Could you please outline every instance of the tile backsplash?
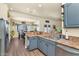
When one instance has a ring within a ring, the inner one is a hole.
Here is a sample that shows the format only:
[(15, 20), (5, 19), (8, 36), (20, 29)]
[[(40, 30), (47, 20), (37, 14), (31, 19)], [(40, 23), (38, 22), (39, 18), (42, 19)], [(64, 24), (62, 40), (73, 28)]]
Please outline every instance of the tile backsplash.
[(69, 36), (69, 40), (74, 41), (74, 43), (77, 42), (79, 42), (79, 37), (71, 36)]

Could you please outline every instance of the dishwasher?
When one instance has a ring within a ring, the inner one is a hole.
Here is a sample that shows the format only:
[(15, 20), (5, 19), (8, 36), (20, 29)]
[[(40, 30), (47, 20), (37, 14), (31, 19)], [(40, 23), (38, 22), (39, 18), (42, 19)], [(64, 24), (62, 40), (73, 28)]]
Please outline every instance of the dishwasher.
[(66, 46), (58, 44), (56, 46), (56, 56), (79, 56), (79, 50), (77, 49)]

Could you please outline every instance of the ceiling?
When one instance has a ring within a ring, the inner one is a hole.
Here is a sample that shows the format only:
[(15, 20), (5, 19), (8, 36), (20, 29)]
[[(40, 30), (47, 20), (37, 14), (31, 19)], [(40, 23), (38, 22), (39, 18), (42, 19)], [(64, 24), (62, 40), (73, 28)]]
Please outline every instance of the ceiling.
[(48, 17), (51, 18), (49, 17), (54, 18), (52, 17), (60, 18), (61, 14), (61, 3), (9, 3), (7, 4), (9, 8), (11, 11), (11, 13), (13, 9), (14, 10), (18, 12), (22, 12), (25, 13), (36, 16), (44, 17)]

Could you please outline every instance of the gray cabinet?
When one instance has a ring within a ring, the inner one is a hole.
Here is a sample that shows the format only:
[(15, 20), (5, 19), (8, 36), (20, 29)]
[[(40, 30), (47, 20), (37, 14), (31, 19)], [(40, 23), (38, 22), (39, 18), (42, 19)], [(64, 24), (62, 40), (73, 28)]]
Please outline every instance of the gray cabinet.
[(42, 45), (41, 47), (42, 41), (40, 37), (38, 37), (37, 46), (41, 51), (42, 49)]
[[(48, 46), (48, 56), (55, 56), (55, 44), (51, 44), (49, 41)], [(54, 43), (53, 41), (52, 43)]]
[(38, 48), (46, 55), (51, 56), (55, 56), (55, 42), (50, 41), (44, 38), (42, 38), (40, 37), (38, 41)]
[(42, 51), (46, 56), (48, 53), (48, 46), (46, 41), (44, 40), (42, 40), (42, 44), (40, 44), (44, 47), (42, 47)]
[(38, 41), (38, 49), (40, 49), (46, 56), (47, 54), (47, 44), (46, 46), (47, 41), (46, 43), (44, 39), (40, 37)]
[(38, 40), (38, 48), (41, 50), (43, 50), (43, 42), (40, 38), (40, 40)]
[(65, 27), (79, 27), (79, 3), (68, 3), (64, 5), (64, 23)]
[(30, 37), (29, 40), (29, 44), (28, 49), (31, 50), (38, 48), (37, 47), (37, 37)]
[(29, 46), (29, 50), (32, 50), (37, 48), (41, 50), (41, 53), (42, 51), (45, 55), (50, 56), (79, 56), (79, 50), (72, 48), (71, 48), (67, 46), (61, 45), (54, 42), (41, 37), (30, 37), (29, 40), (29, 44), (30, 42)]
[(35, 48), (37, 48), (41, 50), (41, 52), (42, 52), (46, 55), (51, 56), (55, 56), (55, 42), (53, 42), (44, 38), (40, 37), (30, 37), (29, 40), (29, 48), (28, 46), (29, 50), (37, 49)]

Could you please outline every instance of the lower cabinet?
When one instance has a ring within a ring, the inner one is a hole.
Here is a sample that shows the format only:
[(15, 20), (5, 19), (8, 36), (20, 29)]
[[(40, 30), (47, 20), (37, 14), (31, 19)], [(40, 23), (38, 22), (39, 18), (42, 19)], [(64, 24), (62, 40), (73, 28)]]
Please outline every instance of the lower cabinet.
[(47, 42), (43, 40), (42, 39), (42, 43), (43, 44), (39, 45), (43, 47), (41, 48), (43, 53), (46, 55), (48, 54), (48, 49)]
[(51, 56), (55, 56), (55, 45), (51, 43), (55, 43), (50, 41), (49, 41), (43, 38), (40, 38), (38, 41), (38, 48), (46, 55)]
[(40, 49), (42, 53), (43, 52), (45, 54), (44, 50), (45, 48), (44, 49), (45, 43), (42, 39), (43, 38), (39, 38), (38, 43), (38, 49)]
[(38, 48), (37, 47), (37, 37), (30, 37), (29, 40), (29, 44), (28, 49), (31, 50)]
[(42, 45), (41, 47), (42, 42), (41, 38), (38, 38), (38, 39), (37, 43), (38, 41), (37, 46), (41, 51), (42, 49)]
[[(55, 56), (55, 44), (48, 43), (48, 54), (46, 55), (51, 56)], [(54, 42), (53, 41), (53, 43), (54, 43)]]
[(29, 40), (29, 45), (28, 49), (31, 50), (36, 49), (37, 48), (41, 50), (41, 53), (42, 51), (45, 55), (50, 56), (55, 56), (55, 42), (50, 41), (44, 38), (38, 37), (30, 37)]
[(41, 53), (42, 51), (45, 55), (50, 56), (79, 56), (79, 50), (75, 49), (62, 45), (58, 44), (54, 42), (41, 37), (30, 37), (29, 40), (29, 44), (28, 49), (31, 50), (36, 49), (37, 48), (41, 50)]

